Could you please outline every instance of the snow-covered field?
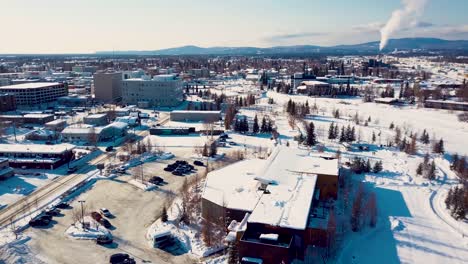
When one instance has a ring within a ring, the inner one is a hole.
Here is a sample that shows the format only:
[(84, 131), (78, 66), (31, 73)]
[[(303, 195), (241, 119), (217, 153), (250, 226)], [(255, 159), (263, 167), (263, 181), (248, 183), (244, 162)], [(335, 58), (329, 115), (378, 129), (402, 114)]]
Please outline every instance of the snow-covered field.
[[(433, 139), (444, 139), (446, 156), (433, 155), (437, 168), (437, 179), (431, 182), (415, 173), (417, 166), (423, 159), (424, 154), (430, 151), (430, 146), (418, 144), (418, 155), (409, 155), (394, 148), (381, 148), (367, 152), (343, 152), (344, 157), (351, 157), (356, 155), (373, 160), (382, 160), (384, 171), (379, 174), (370, 173), (355, 180), (365, 182), (368, 190), (376, 194), (379, 213), (379, 220), (376, 228), (367, 228), (360, 232), (347, 235), (344, 239), (334, 261), (340, 263), (468, 263), (468, 223), (454, 220), (445, 208), (444, 200), (448, 189), (458, 183), (456, 176), (449, 168), (448, 154), (458, 153), (464, 155), (468, 155), (468, 124), (459, 122), (455, 113), (443, 110), (436, 110), (413, 107), (397, 107), (372, 103), (364, 103), (359, 99), (346, 99), (312, 98), (304, 96), (290, 96), (269, 91), (268, 96), (273, 98), (277, 104), (284, 104), (291, 98), (298, 103), (309, 101), (309, 105), (318, 105), (318, 115), (311, 119), (315, 125), (319, 141), (324, 143), (332, 151), (337, 144), (329, 142), (327, 138), (328, 128), (331, 122), (341, 125), (354, 124), (350, 119), (357, 113), (364, 120), (370, 116), (372, 120), (368, 126), (356, 126), (357, 132), (363, 142), (369, 142), (373, 131), (381, 134), (382, 144), (394, 136), (394, 131), (388, 129), (391, 122), (405, 131), (411, 131), (419, 133), (425, 128)], [(277, 123), (280, 134), (285, 135), (295, 134), (285, 121)], [(341, 114), (340, 120), (333, 118), (331, 112), (338, 108)]]

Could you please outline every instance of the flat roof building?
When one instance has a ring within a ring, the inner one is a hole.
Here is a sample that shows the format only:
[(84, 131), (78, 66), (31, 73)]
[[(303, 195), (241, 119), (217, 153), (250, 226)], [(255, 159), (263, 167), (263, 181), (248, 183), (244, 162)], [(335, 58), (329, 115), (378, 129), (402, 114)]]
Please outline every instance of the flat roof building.
[(215, 122), (220, 120), (221, 116), (221, 111), (210, 111), (180, 110), (176, 110), (171, 112), (170, 113), (170, 119), (171, 121), (192, 122)]
[(95, 99), (102, 102), (111, 103), (116, 102), (120, 102), (122, 98), (122, 72), (98, 72), (93, 75), (94, 82), (93, 89), (93, 94), (95, 95)]
[(7, 158), (11, 167), (42, 169), (55, 169), (67, 162), (72, 158), (72, 151), (75, 147), (75, 145), (69, 144), (43, 145), (44, 144), (0, 144), (0, 158)]
[(4, 93), (0, 93), (0, 112), (3, 112), (12, 111), (16, 110), (16, 97), (12, 94)]
[(164, 75), (158, 75), (151, 78), (145, 76), (141, 78), (127, 79), (123, 81), (122, 88), (122, 101), (127, 104), (138, 105), (142, 107), (173, 107), (181, 104), (184, 99), (184, 91), (182, 86), (182, 82), (178, 76), (174, 74), (168, 74)]
[(66, 84), (62, 83), (53, 82), (49, 83), (43, 82), (37, 82), (33, 83), (27, 83), (12, 85), (4, 86), (0, 87), (0, 92), (9, 93), (14, 95), (16, 99), (16, 104), (23, 106), (35, 106), (46, 103), (54, 102), (60, 97), (68, 95), (68, 88)]
[(244, 257), (261, 259), (265, 263), (290, 263), (294, 252), (304, 251), (307, 246), (318, 244), (317, 241), (323, 241), (323, 228), (314, 224), (314, 204), (337, 197), (337, 193), (339, 173), (339, 164), (337, 159), (312, 154), (305, 150), (279, 146), (273, 152), (266, 160), (259, 159), (247, 160), (235, 163), (219, 170), (210, 172), (207, 177), (202, 198), (202, 216), (206, 219), (228, 216), (230, 220), (247, 221), (247, 227), (239, 241), (240, 258)]

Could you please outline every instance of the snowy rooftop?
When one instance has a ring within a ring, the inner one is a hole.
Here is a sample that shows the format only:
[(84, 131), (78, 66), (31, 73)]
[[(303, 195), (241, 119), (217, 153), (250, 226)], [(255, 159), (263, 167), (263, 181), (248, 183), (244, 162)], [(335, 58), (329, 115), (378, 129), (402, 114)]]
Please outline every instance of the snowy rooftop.
[(320, 85), (330, 85), (326, 82), (318, 81), (305, 81), (301, 82), (301, 85), (311, 86)]
[(20, 153), (43, 154), (60, 154), (67, 150), (72, 150), (76, 145), (68, 144), (45, 145), (41, 144), (0, 144), (0, 153)]
[[(308, 151), (280, 146), (276, 148), (267, 160), (256, 159), (239, 162), (219, 170), (209, 173), (203, 194), (203, 198), (228, 208), (252, 212), (248, 222), (260, 223), (294, 229), (305, 229), (317, 179), (317, 174), (338, 175), (338, 163), (336, 159), (328, 160), (316, 155), (309, 155)], [(262, 183), (270, 183), (267, 188), (268, 193), (258, 190)]]
[(60, 85), (60, 83), (54, 82), (35, 82), (33, 83), (27, 83), (12, 85), (4, 86), (0, 87), (0, 89), (28, 89), (41, 88), (53, 86), (58, 85)]

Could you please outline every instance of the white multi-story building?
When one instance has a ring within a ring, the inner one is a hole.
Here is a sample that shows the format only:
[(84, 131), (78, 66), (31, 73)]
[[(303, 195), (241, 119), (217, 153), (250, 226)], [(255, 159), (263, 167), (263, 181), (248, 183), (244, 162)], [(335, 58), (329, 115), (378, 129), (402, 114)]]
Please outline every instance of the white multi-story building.
[(0, 87), (0, 92), (8, 93), (15, 95), (17, 105), (21, 105), (34, 106), (41, 104), (48, 103), (56, 101), (59, 97), (68, 96), (68, 86), (62, 83), (55, 83), (37, 82), (35, 83), (27, 83), (12, 85), (4, 86)]
[(124, 79), (122, 85), (122, 99), (123, 103), (137, 105), (141, 107), (171, 107), (179, 105), (183, 100), (183, 89), (182, 82), (178, 76), (174, 74), (167, 74), (165, 75), (158, 75), (151, 78), (148, 76), (143, 76), (142, 78)]

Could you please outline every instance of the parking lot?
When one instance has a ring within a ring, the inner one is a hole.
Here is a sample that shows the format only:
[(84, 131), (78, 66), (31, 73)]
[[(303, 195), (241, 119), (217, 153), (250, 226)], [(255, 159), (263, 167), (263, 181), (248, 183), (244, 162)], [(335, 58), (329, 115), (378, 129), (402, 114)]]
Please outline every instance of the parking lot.
[(114, 238), (114, 244), (102, 246), (91, 240), (77, 240), (69, 238), (64, 234), (67, 229), (72, 223), (71, 209), (62, 210), (63, 216), (55, 217), (52, 225), (45, 228), (29, 228), (26, 232), (33, 238), (28, 242), (34, 253), (35, 251), (46, 263), (96, 263), (96, 259), (103, 261), (98, 263), (108, 263), (109, 256), (115, 253), (124, 252), (133, 256), (138, 263), (197, 263), (186, 254), (173, 254), (153, 248), (145, 237), (148, 227), (159, 217), (168, 193), (176, 193), (181, 186), (185, 177), (191, 176), (175, 176), (163, 170), (166, 165), (175, 161), (174, 160), (146, 163), (144, 167), (145, 176), (161, 176), (166, 182), (155, 190), (146, 192), (126, 182), (134, 177), (128, 174), (120, 176), (112, 180), (106, 179), (97, 181), (92, 188), (78, 197), (71, 203), (72, 207), (80, 207), (78, 200), (84, 200), (90, 211), (97, 210), (102, 207), (108, 208), (113, 215), (109, 220), (114, 227), (110, 229)]

